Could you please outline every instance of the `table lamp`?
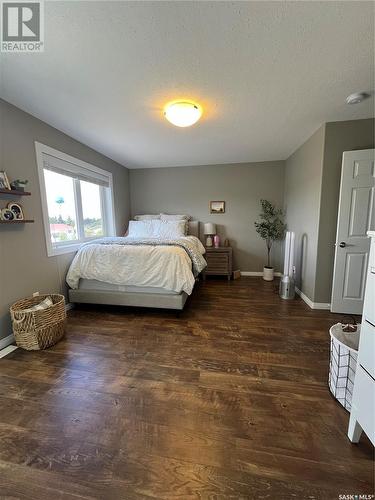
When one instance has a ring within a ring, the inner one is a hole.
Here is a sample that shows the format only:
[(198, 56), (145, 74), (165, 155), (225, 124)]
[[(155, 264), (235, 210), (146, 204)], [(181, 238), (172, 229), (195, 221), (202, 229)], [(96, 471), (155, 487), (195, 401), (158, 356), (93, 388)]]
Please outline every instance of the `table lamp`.
[(216, 234), (216, 225), (212, 223), (205, 223), (204, 226), (204, 235), (207, 236), (206, 241), (206, 247), (212, 247), (213, 245), (213, 243), (212, 236)]

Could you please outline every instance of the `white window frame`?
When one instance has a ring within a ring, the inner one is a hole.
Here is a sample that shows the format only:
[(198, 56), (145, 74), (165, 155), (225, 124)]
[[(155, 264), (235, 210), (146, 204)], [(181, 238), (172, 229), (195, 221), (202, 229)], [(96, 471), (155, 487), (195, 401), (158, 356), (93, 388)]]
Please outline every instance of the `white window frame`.
[(109, 184), (109, 188), (100, 186), (101, 191), (103, 230), (105, 236), (115, 236), (115, 218), (113, 190), (113, 178), (112, 173), (71, 156), (41, 143), (35, 141), (36, 158), (37, 162), (43, 218), (47, 252), (47, 256), (53, 256), (60, 255), (77, 251), (83, 243), (97, 238), (93, 237), (88, 238), (84, 236), (83, 227), (81, 227), (82, 211), (82, 206), (80, 192), (80, 182), (75, 182), (74, 184), (76, 207), (78, 241), (68, 241), (52, 243), (50, 228), (44, 173), (44, 166), (43, 155), (46, 154), (69, 163), (70, 167), (68, 171), (74, 170), (74, 165), (78, 168), (87, 170), (92, 178), (95, 178), (95, 174), (106, 177)]

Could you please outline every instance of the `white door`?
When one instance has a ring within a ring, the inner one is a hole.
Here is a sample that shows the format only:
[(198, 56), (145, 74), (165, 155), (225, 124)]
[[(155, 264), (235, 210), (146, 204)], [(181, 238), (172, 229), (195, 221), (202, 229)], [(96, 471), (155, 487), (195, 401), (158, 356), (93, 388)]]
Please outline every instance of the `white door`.
[(370, 240), (366, 235), (367, 231), (375, 229), (375, 211), (374, 200), (375, 178), (374, 154), (375, 150), (365, 150), (344, 152), (343, 156), (337, 230), (335, 247), (335, 258), (331, 308), (331, 312), (354, 314), (362, 314)]

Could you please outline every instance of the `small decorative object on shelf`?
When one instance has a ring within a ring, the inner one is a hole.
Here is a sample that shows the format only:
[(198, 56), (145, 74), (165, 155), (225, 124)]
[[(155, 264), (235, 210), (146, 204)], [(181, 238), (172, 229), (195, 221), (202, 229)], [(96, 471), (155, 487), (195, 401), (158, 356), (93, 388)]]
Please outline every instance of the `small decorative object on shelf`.
[(24, 215), (22, 207), (17, 203), (13, 202), (9, 202), (7, 206), (8, 209), (12, 211), (15, 217), (13, 217), (17, 220), (24, 220)]
[(0, 189), (2, 189), (11, 190), (11, 188), (7, 175), (5, 171), (0, 171)]
[(3, 208), (0, 213), (0, 219), (4, 221), (13, 221), (15, 218), (16, 220), (15, 214), (8, 208)]
[(229, 239), (225, 239), (224, 243), (224, 247), (229, 247), (230, 246), (230, 242)]
[[(22, 206), (18, 203), (14, 201), (9, 201), (6, 207), (0, 207), (0, 224), (3, 229), (6, 225), (15, 224), (33, 223), (34, 220), (25, 218), (24, 212)], [(19, 180), (12, 182), (12, 189), (5, 171), (0, 171), (0, 197), (6, 197), (30, 196), (31, 193), (24, 190), (24, 186), (29, 182), (27, 180), (23, 181)]]
[(10, 185), (11, 189), (14, 190), (23, 192), (24, 191), (27, 184), (28, 184), (28, 180), (25, 180), (23, 181), (19, 179), (16, 180), (11, 182)]
[(225, 201), (210, 201), (210, 213), (213, 214), (221, 214), (225, 213)]

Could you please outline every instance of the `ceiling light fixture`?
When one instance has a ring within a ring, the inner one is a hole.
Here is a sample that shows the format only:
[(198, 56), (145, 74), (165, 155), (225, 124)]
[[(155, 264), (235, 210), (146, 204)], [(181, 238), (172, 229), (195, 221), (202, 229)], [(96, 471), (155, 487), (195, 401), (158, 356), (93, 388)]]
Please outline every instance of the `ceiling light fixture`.
[(180, 127), (187, 127), (192, 125), (196, 123), (200, 118), (202, 114), (202, 108), (197, 104), (193, 102), (189, 101), (174, 101), (174, 102), (167, 104), (164, 111), (164, 114), (167, 120), (174, 125)]
[(350, 94), (346, 99), (346, 103), (349, 104), (357, 104), (372, 96), (369, 93), (365, 92), (358, 92), (356, 93)]

